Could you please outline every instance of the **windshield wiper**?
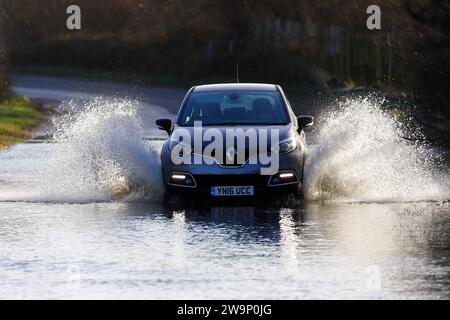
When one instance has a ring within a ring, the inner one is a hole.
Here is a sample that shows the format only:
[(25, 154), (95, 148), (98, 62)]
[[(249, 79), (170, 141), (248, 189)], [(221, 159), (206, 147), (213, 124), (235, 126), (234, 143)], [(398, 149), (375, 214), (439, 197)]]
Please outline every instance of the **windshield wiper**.
[(230, 126), (249, 125), (261, 126), (276, 125), (286, 125), (286, 123), (280, 122), (259, 123), (243, 122), (218, 122), (216, 123), (209, 123), (202, 125), (205, 126)]
[(241, 124), (237, 122), (211, 122), (213, 123), (207, 123), (202, 125), (205, 126), (226, 126), (224, 125), (235, 126)]
[(266, 123), (260, 125), (286, 125), (289, 123), (281, 122), (269, 122), (271, 123)]

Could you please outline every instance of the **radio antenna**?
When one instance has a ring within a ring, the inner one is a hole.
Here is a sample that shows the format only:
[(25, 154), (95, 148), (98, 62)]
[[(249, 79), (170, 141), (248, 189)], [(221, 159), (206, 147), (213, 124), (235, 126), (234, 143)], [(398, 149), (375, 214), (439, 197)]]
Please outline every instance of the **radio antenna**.
[(236, 62), (236, 83), (239, 83), (239, 64), (240, 63)]

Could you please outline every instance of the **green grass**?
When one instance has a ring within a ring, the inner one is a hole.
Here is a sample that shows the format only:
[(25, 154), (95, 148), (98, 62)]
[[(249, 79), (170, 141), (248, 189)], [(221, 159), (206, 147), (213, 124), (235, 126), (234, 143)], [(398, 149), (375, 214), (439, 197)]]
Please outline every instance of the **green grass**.
[(0, 104), (0, 149), (4, 149), (29, 137), (31, 128), (38, 124), (38, 118), (41, 114), (30, 100), (24, 97), (15, 96)]

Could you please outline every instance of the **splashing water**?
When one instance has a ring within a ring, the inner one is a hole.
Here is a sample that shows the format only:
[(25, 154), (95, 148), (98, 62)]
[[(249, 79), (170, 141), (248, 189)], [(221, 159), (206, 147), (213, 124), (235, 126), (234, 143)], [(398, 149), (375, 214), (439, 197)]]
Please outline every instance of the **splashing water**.
[(74, 102), (66, 102), (61, 107), (68, 113), (63, 116), (54, 118), (53, 123), (55, 130), (53, 137), (56, 143), (51, 145), (47, 154), (43, 158), (44, 163), (37, 161), (33, 177), (26, 182), (25, 190), (20, 191), (14, 190), (14, 196), (9, 195), (8, 200), (29, 201), (74, 202), (106, 201), (118, 198), (125, 201), (144, 197), (148, 199), (158, 198), (163, 190), (160, 165), (155, 150), (142, 139), (144, 135), (142, 122), (138, 114), (140, 106), (136, 101), (113, 99), (96, 98), (80, 106)]
[[(409, 121), (403, 122), (397, 117), (380, 108), (381, 103), (369, 97), (349, 99), (342, 103), (338, 103), (335, 109), (318, 118), (320, 127), (317, 137), (319, 145), (310, 153), (305, 173), (305, 198), (312, 200), (380, 201), (438, 200), (449, 196), (447, 181), (437, 169), (438, 156), (429, 152), (425, 146), (421, 146), (403, 138), (411, 132), (411, 127)], [(415, 136), (420, 135), (414, 131)]]
[(106, 100), (98, 98), (89, 102), (82, 113), (71, 113), (61, 119), (57, 119), (55, 124), (56, 130), (54, 136), (55, 140), (61, 144), (61, 149), (57, 151), (58, 157), (63, 163), (62, 167), (64, 172), (69, 171), (66, 182), (76, 186), (75, 190), (80, 190), (84, 193), (88, 190), (98, 195), (113, 196), (124, 196), (133, 193), (149, 193), (158, 194), (163, 190), (160, 169), (155, 152), (141, 139), (144, 135), (142, 122), (138, 114), (140, 108), (138, 102), (126, 100)]
[[(49, 144), (47, 149), (41, 145), (37, 148), (23, 147), (21, 156), (14, 155), (9, 162), (2, 162), (3, 166), (11, 166), (13, 170), (3, 169), (7, 180), (9, 175), (11, 181), (0, 190), (0, 201), (92, 202), (116, 200), (133, 201), (140, 199), (159, 199), (164, 189), (162, 181), (160, 164), (156, 148), (142, 139), (144, 132), (139, 103), (131, 100), (96, 98), (86, 103), (66, 102), (61, 107), (67, 114), (53, 119), (55, 144)], [(426, 147), (402, 138), (411, 134), (410, 122), (402, 120), (379, 107), (382, 103), (370, 98), (356, 98), (337, 104), (333, 110), (318, 117), (319, 128), (316, 139), (319, 143), (315, 148), (311, 147), (305, 168), (305, 198), (309, 200), (370, 201), (407, 201), (440, 200), (449, 198), (449, 177), (437, 167), (438, 157)], [(419, 136), (418, 130), (414, 129), (413, 136)]]

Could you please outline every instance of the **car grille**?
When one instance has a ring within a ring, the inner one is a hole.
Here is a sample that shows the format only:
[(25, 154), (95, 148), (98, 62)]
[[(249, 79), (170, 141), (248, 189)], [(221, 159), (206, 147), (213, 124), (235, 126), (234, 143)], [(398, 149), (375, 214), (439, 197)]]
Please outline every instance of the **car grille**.
[(244, 185), (263, 186), (267, 186), (268, 181), (270, 176), (258, 175), (193, 175), (196, 181), (198, 186), (202, 187), (219, 186), (227, 186), (231, 185), (235, 186)]
[[(244, 157), (244, 161), (239, 163), (238, 158), (238, 154), (235, 155), (230, 163), (227, 163), (226, 159), (225, 150), (220, 158), (218, 154), (217, 156), (214, 151), (212, 152), (211, 156), (215, 158), (216, 161), (220, 166), (225, 167), (238, 167), (243, 166), (249, 159), (251, 154), (253, 157), (259, 153), (252, 152), (250, 155), (250, 152), (248, 148), (246, 148), (245, 151)], [(268, 156), (270, 156), (270, 152), (265, 152), (264, 154)]]

